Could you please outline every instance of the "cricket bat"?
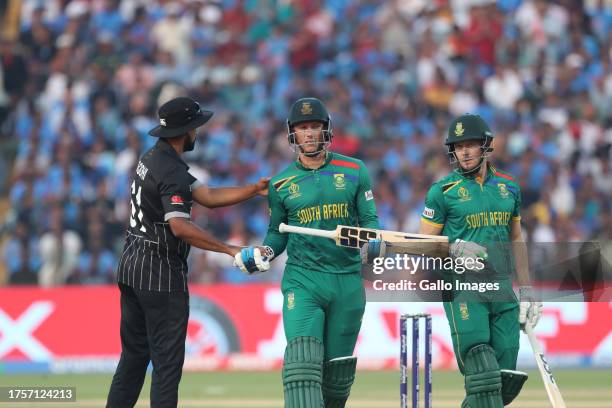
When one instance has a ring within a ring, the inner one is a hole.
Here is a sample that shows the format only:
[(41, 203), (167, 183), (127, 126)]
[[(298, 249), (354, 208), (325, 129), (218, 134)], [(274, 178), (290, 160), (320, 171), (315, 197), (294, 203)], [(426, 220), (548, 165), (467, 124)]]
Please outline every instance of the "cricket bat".
[(546, 391), (553, 408), (566, 408), (566, 406), (555, 379), (554, 378), (550, 367), (542, 351), (540, 344), (533, 333), (533, 329), (529, 324), (525, 324), (525, 332), (528, 338), (536, 360), (538, 368), (545, 386)]
[(331, 239), (335, 241), (336, 245), (350, 248), (359, 249), (371, 239), (380, 239), (387, 242), (388, 248), (395, 253), (404, 253), (417, 255), (436, 256), (440, 256), (444, 257), (448, 256), (449, 248), (448, 237), (436, 235), (428, 235), (364, 228), (350, 226), (338, 225), (335, 230), (325, 230), (295, 226), (282, 223), (279, 226), (279, 232), (284, 233), (293, 233), (321, 237)]

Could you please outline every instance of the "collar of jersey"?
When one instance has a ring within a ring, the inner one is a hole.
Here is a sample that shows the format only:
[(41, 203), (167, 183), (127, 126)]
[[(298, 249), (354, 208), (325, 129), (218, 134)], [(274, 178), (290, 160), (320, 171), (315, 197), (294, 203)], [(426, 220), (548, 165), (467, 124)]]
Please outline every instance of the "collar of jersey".
[(328, 165), (329, 163), (333, 158), (333, 153), (328, 151), (326, 154), (326, 159), (322, 166), (316, 169), (306, 168), (308, 167), (303, 166), (299, 159), (295, 160), (295, 165), (298, 169), (306, 171), (320, 170), (321, 169)]
[(164, 139), (160, 139), (156, 142), (160, 149), (168, 153), (172, 158), (173, 159), (178, 162), (184, 166), (188, 169), (189, 167), (186, 163), (180, 156), (176, 150), (166, 141)]

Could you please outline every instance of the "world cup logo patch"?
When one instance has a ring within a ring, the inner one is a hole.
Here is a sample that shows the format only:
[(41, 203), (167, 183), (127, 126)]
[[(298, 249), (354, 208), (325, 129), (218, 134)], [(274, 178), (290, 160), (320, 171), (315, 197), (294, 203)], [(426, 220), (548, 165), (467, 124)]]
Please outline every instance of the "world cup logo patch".
[(458, 194), (461, 202), (462, 201), (469, 201), (471, 198), (469, 194), (469, 192), (465, 187), (461, 187), (460, 189), (459, 187)]
[(290, 194), (289, 198), (291, 199), (299, 197), (301, 195), (299, 191), (300, 191), (299, 185), (295, 183), (291, 183), (288, 189)]

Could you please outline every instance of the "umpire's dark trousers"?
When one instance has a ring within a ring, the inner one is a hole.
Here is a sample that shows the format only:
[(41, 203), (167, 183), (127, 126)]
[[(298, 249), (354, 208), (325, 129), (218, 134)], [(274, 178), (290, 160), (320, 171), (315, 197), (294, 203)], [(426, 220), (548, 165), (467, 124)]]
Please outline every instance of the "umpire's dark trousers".
[(176, 408), (178, 401), (178, 388), (181, 377), (184, 360), (186, 335), (189, 312), (189, 292), (164, 292), (144, 291), (119, 283), (121, 294), (121, 317), (120, 332), (122, 348), (121, 358), (113, 378), (108, 397), (107, 408), (131, 408), (136, 404), (143, 384), (149, 361), (152, 361), (153, 368), (150, 398), (152, 408)]

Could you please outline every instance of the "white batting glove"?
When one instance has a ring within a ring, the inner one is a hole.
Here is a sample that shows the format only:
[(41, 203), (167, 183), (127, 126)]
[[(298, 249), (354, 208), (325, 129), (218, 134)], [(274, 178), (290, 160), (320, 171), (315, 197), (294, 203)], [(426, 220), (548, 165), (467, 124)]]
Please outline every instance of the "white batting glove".
[(542, 303), (535, 300), (532, 286), (521, 286), (519, 289), (519, 323), (524, 330), (525, 324), (529, 324), (533, 329), (537, 324), (541, 315)]
[(373, 264), (375, 258), (381, 257), (385, 257), (386, 251), (386, 242), (379, 239), (371, 239), (363, 245), (360, 250), (361, 261), (363, 265), (369, 265)]
[[(471, 264), (476, 265), (477, 258), (482, 261), (486, 261), (488, 258), (487, 248), (473, 242), (457, 239), (454, 243), (450, 245), (450, 249), (449, 252), (452, 257), (457, 258), (472, 259)], [(475, 268), (471, 269), (467, 268), (469, 270), (480, 270), (479, 268)]]
[(267, 271), (270, 267), (269, 259), (273, 256), (273, 250), (269, 247), (264, 247), (265, 255), (262, 255), (259, 247), (250, 246), (240, 249), (242, 250), (235, 255), (233, 265), (239, 268), (244, 274), (250, 275), (254, 273)]

